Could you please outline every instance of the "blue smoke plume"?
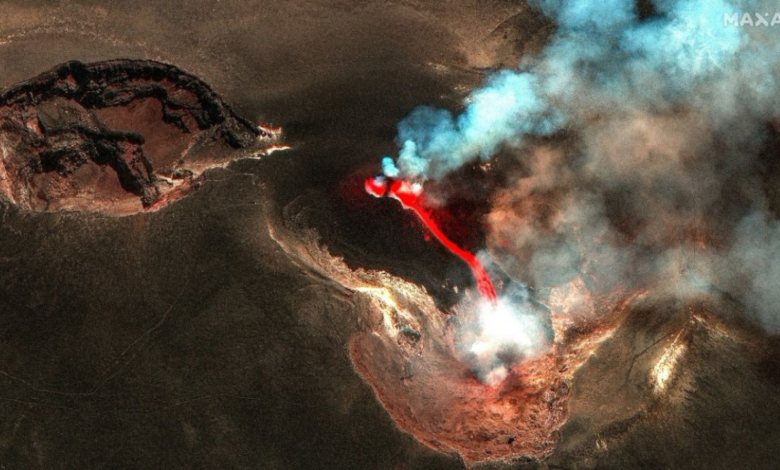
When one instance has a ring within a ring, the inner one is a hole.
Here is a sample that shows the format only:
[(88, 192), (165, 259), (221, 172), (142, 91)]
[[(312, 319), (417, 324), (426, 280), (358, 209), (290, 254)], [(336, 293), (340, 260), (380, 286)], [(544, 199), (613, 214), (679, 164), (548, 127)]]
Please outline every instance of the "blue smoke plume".
[[(584, 276), (604, 291), (634, 282), (682, 298), (695, 297), (713, 287), (737, 300), (769, 331), (780, 334), (780, 221), (780, 197), (776, 193), (778, 169), (766, 171), (780, 138), (780, 4), (754, 0), (652, 0), (652, 15), (640, 17), (632, 0), (528, 0), (558, 25), (545, 48), (533, 57), (524, 57), (517, 69), (496, 72), (467, 97), (461, 113), (420, 106), (399, 124), (397, 142), (400, 150), (396, 158), (384, 157), (383, 170), (387, 176), (420, 180), (438, 180), (467, 164), (488, 159), (500, 151), (515, 157), (519, 169), (505, 164), (506, 181), (491, 194), (491, 211), (486, 217), (486, 245), (492, 259), (517, 282), (533, 286), (538, 293), (564, 288)], [(758, 15), (776, 21), (777, 25), (760, 24)], [(489, 374), (497, 362), (489, 362), (482, 373)], [(598, 314), (584, 303), (578, 309)], [(771, 134), (775, 136), (775, 147), (767, 147)], [(553, 138), (564, 129), (566, 139)]]
[(633, 0), (529, 0), (532, 4), (557, 23), (558, 29), (550, 43), (537, 57), (525, 58), (517, 70), (504, 70), (490, 76), (483, 87), (472, 92), (466, 101), (464, 110), (457, 116), (446, 110), (425, 106), (416, 109), (398, 125), (397, 142), (400, 148), (397, 158), (385, 157), (382, 163), (384, 173), (389, 176), (423, 180), (440, 178), (468, 163), (488, 159), (501, 149), (522, 147), (529, 136), (547, 136), (563, 128), (584, 132), (593, 116), (627, 113), (635, 110), (662, 112), (683, 107), (700, 111), (722, 127), (743, 116), (736, 108), (761, 108), (768, 95), (774, 92), (774, 75), (770, 69), (757, 80), (756, 70), (767, 69), (779, 47), (763, 38), (751, 40), (748, 29), (726, 23), (725, 18), (735, 13), (778, 10), (767, 3), (752, 1), (696, 0), (654, 0), (654, 16), (639, 19)]

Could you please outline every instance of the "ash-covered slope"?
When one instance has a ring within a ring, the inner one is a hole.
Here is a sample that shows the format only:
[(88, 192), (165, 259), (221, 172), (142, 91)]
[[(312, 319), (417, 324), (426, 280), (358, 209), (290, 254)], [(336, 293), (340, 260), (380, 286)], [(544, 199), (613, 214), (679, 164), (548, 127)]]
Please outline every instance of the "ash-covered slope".
[(236, 158), (259, 152), (273, 143), (277, 136), (237, 115), (206, 83), (172, 65), (146, 60), (116, 60), (88, 64), (72, 61), (7, 90), (0, 97), (0, 195), (26, 209), (41, 211), (68, 209), (103, 212), (120, 215), (162, 206), (185, 195), (198, 186), (198, 179), (205, 169), (223, 165)]

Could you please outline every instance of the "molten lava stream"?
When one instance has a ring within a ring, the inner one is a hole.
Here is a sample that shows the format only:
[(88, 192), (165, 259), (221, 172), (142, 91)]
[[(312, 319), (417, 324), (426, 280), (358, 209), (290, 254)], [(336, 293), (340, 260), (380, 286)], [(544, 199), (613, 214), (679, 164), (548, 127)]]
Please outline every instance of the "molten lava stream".
[[(399, 180), (392, 183), (387, 195), (400, 201), (404, 208), (412, 210), (439, 242), (443, 244), (447, 249), (467, 263), (471, 270), (477, 282), (477, 288), (483, 298), (490, 302), (493, 306), (497, 306), (497, 294), (487, 272), (475, 255), (459, 247), (445, 235), (430, 216), (419, 203), (419, 195), (406, 187), (409, 185)], [(372, 178), (367, 181), (365, 186), (368, 193), (378, 197), (384, 195), (385, 183), (376, 178)]]

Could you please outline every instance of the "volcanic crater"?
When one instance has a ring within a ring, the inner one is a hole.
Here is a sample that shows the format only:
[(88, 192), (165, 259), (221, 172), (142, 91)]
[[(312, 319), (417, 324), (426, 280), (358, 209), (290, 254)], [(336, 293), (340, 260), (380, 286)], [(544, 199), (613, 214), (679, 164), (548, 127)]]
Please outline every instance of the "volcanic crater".
[(173, 65), (147, 60), (113, 60), (87, 64), (71, 61), (4, 91), (0, 99), (0, 195), (21, 208), (35, 211), (74, 210), (120, 215), (158, 209), (198, 188), (207, 169), (222, 166), (237, 158), (261, 156), (279, 140), (279, 131), (254, 124), (236, 114), (205, 82)]

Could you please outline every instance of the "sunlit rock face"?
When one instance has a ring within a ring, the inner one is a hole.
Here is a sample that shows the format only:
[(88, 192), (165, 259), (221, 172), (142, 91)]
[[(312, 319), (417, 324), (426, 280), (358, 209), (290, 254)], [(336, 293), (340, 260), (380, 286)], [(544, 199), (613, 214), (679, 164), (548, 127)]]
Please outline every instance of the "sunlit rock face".
[(206, 169), (225, 165), (236, 158), (259, 155), (276, 141), (277, 135), (242, 119), (203, 81), (171, 65), (150, 61), (117, 60), (90, 64), (70, 62), (7, 90), (0, 97), (0, 195), (23, 209), (35, 211), (53, 211), (65, 209), (121, 215), (160, 208), (198, 188)]

